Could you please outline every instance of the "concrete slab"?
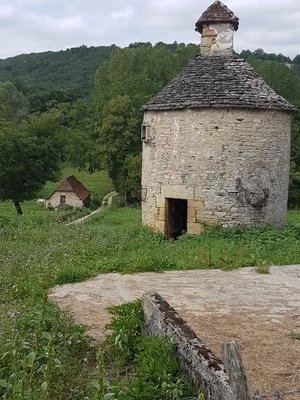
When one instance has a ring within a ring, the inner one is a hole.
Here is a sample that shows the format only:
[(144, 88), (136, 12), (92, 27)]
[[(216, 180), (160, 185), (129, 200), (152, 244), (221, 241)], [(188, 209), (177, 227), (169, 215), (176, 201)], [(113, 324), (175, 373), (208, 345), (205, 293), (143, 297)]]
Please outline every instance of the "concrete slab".
[(132, 301), (148, 292), (157, 292), (165, 298), (191, 326), (200, 338), (204, 340), (219, 357), (220, 355), (220, 345), (226, 338), (233, 337), (239, 341), (246, 369), (252, 389), (268, 394), (278, 391), (285, 394), (284, 400), (300, 400), (300, 341), (290, 339), (289, 331), (300, 331), (300, 265), (297, 266), (272, 267), (270, 274), (264, 275), (259, 274), (252, 268), (245, 268), (231, 271), (207, 270), (176, 271), (161, 273), (142, 273), (130, 275), (112, 274), (101, 275), (87, 282), (60, 286), (52, 289), (49, 296), (61, 309), (70, 311), (74, 317), (76, 322), (87, 325), (89, 334), (97, 340), (103, 340), (105, 327), (110, 318), (106, 307)]

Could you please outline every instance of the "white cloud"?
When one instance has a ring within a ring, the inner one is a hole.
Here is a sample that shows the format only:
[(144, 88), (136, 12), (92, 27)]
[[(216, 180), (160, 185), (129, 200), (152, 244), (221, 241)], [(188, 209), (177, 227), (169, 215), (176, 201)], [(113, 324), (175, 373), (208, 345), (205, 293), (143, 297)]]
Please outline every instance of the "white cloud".
[(113, 20), (118, 19), (127, 19), (133, 16), (134, 14), (134, 8), (132, 7), (127, 7), (123, 10), (115, 11), (111, 12), (111, 16)]
[[(82, 45), (108, 45), (113, 43), (123, 46), (135, 41), (195, 42), (200, 43), (199, 34), (194, 31), (194, 24), (201, 14), (210, 4), (213, 0), (69, 0), (10, 0), (9, 6), (5, 0), (0, 0), (0, 58), (28, 52), (36, 52), (50, 50), (57, 50)], [(236, 34), (236, 50), (262, 48), (268, 52), (282, 53), (293, 57), (300, 52), (300, 0), (225, 0), (226, 5), (231, 8), (240, 19), (240, 29)]]
[(14, 9), (12, 6), (4, 5), (0, 5), (0, 19), (5, 19), (11, 17), (13, 15)]

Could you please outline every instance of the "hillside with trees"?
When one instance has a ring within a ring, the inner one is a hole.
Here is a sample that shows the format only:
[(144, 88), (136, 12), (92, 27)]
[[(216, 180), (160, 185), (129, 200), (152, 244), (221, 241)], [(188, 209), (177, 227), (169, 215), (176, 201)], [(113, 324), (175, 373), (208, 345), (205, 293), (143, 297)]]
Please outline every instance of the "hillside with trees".
[(68, 102), (78, 98), (89, 96), (92, 92), (94, 76), (96, 70), (98, 66), (108, 59), (111, 53), (117, 46), (111, 46), (89, 47), (83, 46), (55, 52), (49, 52), (26, 54), (2, 60), (0, 60), (0, 81), (11, 81), (15, 84), (17, 88), (23, 92), (30, 102), (32, 111), (44, 111), (46, 103), (51, 101), (62, 102)]
[[(92, 171), (106, 169), (116, 188), (128, 202), (139, 200), (141, 155), (140, 128), (142, 117), (141, 107), (170, 81), (194, 55), (199, 53), (199, 46), (192, 44), (175, 44), (158, 43), (154, 46), (150, 43), (135, 43), (123, 49), (114, 46), (88, 48), (84, 46), (66, 51), (24, 55), (0, 61), (0, 111), (0, 120), (4, 118), (19, 129), (26, 125), (26, 120), (40, 121), (55, 125), (55, 141), (59, 146), (56, 154), (59, 161), (67, 161), (76, 167)], [(261, 48), (253, 52), (243, 50), (241, 54), (274, 90), (300, 108), (300, 55), (293, 60), (283, 55), (267, 54)], [(300, 116), (298, 112), (294, 118), (292, 136), (292, 150), (290, 200), (290, 206), (300, 205)]]

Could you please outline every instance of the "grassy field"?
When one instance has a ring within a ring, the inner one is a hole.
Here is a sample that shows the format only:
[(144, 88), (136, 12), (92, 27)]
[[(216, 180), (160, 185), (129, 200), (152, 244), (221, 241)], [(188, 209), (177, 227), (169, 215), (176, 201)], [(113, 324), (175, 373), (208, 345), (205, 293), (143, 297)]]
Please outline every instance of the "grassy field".
[(289, 210), (288, 215), (288, 223), (294, 225), (300, 225), (300, 211)]
[[(98, 204), (100, 204), (104, 196), (113, 190), (113, 186), (105, 171), (96, 172), (92, 174), (84, 171), (80, 171), (67, 165), (62, 168), (61, 175), (61, 180), (71, 175), (75, 175), (92, 193), (92, 199), (96, 200)], [(35, 203), (37, 198), (45, 198), (52, 193), (59, 183), (60, 179), (58, 182), (47, 182), (43, 189), (37, 194), (35, 199), (30, 201), (26, 201), (21, 204), (22, 209), (25, 215), (35, 218), (36, 217), (49, 219), (53, 217), (52, 213), (49, 212), (45, 213), (44, 205)], [(13, 217), (16, 212), (14, 206), (9, 200), (5, 202), (0, 202), (0, 219), (6, 217)]]
[(100, 273), (117, 272), (158, 271), (178, 269), (213, 268), (231, 269), (242, 266), (300, 264), (300, 212), (289, 213), (289, 226), (283, 229), (265, 228), (210, 229), (199, 237), (183, 236), (176, 241), (168, 241), (161, 235), (153, 233), (141, 226), (140, 209), (112, 209), (100, 214), (84, 225), (74, 226), (61, 225), (48, 218), (46, 210), (32, 211), (30, 203), (22, 218), (18, 217), (7, 209), (7, 204), (1, 204), (0, 209), (0, 274), (0, 309), (1, 313), (0, 330), (0, 397), (7, 400), (31, 399), (94, 400), (92, 384), (96, 365), (96, 348), (83, 333), (83, 329), (73, 324), (71, 320), (47, 301), (47, 290), (54, 285), (85, 280)]
[[(63, 231), (65, 227), (53, 221), (61, 216), (61, 212), (46, 210), (44, 206), (36, 204), (36, 199), (22, 203), (23, 217), (17, 217), (12, 202), (0, 202), (0, 398), (14, 400), (29, 399), (84, 399), (86, 395), (93, 392), (89, 384), (95, 371), (96, 354), (94, 345), (84, 334), (84, 329), (74, 325), (69, 317), (59, 313), (57, 309), (47, 301), (46, 290), (50, 284), (54, 259), (52, 257), (58, 248), (63, 249), (65, 243)], [(74, 174), (91, 190), (92, 196), (100, 202), (104, 195), (112, 190), (112, 185), (105, 172), (90, 174), (65, 166), (62, 171), (62, 178)], [(36, 198), (43, 198), (50, 194), (58, 183), (48, 182)], [(59, 269), (60, 262), (59, 257), (65, 258), (65, 254), (59, 252), (56, 265)], [(49, 259), (52, 260), (46, 268)]]

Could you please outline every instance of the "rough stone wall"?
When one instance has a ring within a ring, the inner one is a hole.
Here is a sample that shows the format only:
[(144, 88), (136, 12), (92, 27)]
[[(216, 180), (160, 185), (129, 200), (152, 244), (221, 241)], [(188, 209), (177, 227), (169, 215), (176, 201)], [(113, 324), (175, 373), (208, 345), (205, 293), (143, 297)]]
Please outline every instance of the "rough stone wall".
[(205, 55), (233, 55), (233, 47), (234, 29), (233, 24), (229, 23), (215, 23), (204, 26), (202, 33), (201, 40), (201, 53)]
[(66, 192), (60, 191), (62, 192), (54, 192), (52, 196), (46, 201), (46, 207), (51, 207), (56, 208), (60, 206), (60, 196), (65, 194), (66, 198), (66, 205), (67, 205), (80, 208), (83, 207), (83, 201), (79, 199), (75, 193), (71, 192)]
[(290, 130), (291, 118), (289, 114), (277, 111), (225, 109), (187, 109), (166, 112), (151, 111), (145, 112), (144, 123), (147, 127), (146, 138), (143, 145), (142, 194), (142, 205), (143, 223), (165, 233), (166, 211), (165, 213), (166, 198), (188, 199), (188, 233), (201, 233), (206, 226), (216, 224), (227, 226), (254, 224), (271, 224), (277, 226), (284, 226), (287, 207), (290, 153)]
[(195, 333), (167, 302), (158, 294), (143, 296), (143, 308), (145, 321), (144, 332), (149, 335), (166, 337), (176, 344), (176, 351), (181, 363), (184, 372), (188, 378), (193, 380), (197, 389), (205, 395), (205, 399), (210, 400), (237, 400), (233, 394), (229, 381), (229, 377), (226, 373), (224, 367), (223, 362), (215, 356), (202, 340), (197, 337)]

